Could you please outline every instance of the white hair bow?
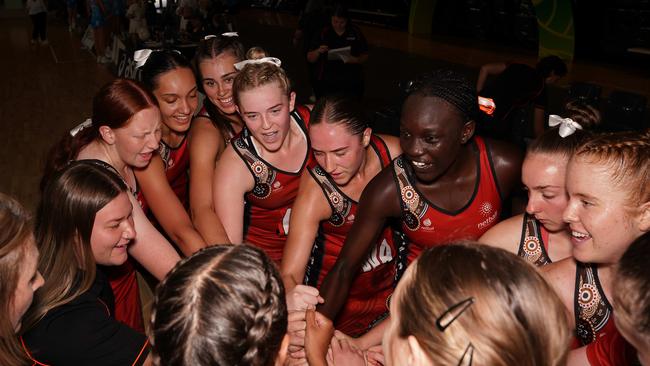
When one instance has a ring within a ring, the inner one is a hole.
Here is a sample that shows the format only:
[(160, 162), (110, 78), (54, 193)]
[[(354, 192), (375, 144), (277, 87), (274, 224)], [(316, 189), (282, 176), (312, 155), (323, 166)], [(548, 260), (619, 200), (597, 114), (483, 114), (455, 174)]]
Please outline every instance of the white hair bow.
[(245, 65), (250, 64), (254, 64), (269, 63), (273, 64), (278, 67), (282, 66), (281, 65), (281, 60), (277, 58), (273, 57), (262, 57), (264, 58), (256, 59), (251, 59), (242, 61), (234, 64), (235, 69), (239, 71), (243, 69)]
[(554, 127), (559, 125), (559, 135), (564, 138), (572, 134), (577, 130), (583, 128), (580, 124), (574, 121), (570, 118), (563, 118), (557, 115), (549, 115), (549, 126)]
[(141, 49), (134, 52), (134, 57), (133, 55), (134, 60), (136, 63), (136, 68), (139, 68), (143, 66), (147, 61), (149, 57), (153, 52), (153, 50), (151, 49)]
[(79, 132), (88, 127), (92, 126), (92, 119), (88, 118), (83, 122), (78, 125), (72, 129), (71, 129), (69, 133), (73, 137), (79, 133)]

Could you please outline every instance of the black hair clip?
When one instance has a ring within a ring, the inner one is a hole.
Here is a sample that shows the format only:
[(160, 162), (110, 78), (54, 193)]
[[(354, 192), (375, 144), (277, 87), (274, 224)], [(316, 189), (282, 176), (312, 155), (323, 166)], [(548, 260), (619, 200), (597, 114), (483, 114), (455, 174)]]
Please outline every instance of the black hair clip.
[(436, 325), (438, 329), (443, 333), (447, 328), (452, 323), (470, 307), (475, 301), (473, 297), (470, 297), (457, 303), (452, 305), (436, 319)]

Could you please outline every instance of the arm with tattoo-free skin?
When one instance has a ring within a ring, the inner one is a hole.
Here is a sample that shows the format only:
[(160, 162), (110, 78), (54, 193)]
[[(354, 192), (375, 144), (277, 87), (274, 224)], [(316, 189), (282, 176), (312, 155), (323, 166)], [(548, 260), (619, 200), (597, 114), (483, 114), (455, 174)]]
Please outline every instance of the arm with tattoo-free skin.
[(213, 199), (215, 210), (228, 236), (230, 242), (237, 244), (242, 243), (244, 238), (244, 216), (245, 194), (253, 189), (255, 182), (252, 175), (242, 160), (237, 154), (232, 146), (228, 146), (217, 164), (214, 175), (213, 188)]
[(133, 207), (133, 214), (134, 226), (137, 234), (133, 244), (128, 247), (129, 254), (134, 258), (148, 271), (156, 278), (160, 280), (164, 279), (167, 274), (176, 264), (180, 259), (179, 255), (172, 246), (149, 221), (139, 204), (133, 195), (128, 195)]
[(331, 216), (332, 211), (321, 189), (309, 172), (305, 170), (302, 175), (298, 195), (292, 207), (292, 212), (290, 220), (290, 231), (284, 249), (280, 270), (286, 291), (289, 310), (305, 309), (309, 306), (314, 306), (323, 300), (318, 295), (318, 290), (311, 287), (301, 285), (303, 280), (313, 245), (318, 232), (320, 222), (327, 219)]
[(334, 266), (326, 277), (321, 286), (320, 293), (326, 302), (318, 307), (318, 311), (329, 318), (334, 319), (346, 301), (352, 283), (357, 273), (373, 244), (381, 233), (387, 219), (400, 216), (401, 212), (397, 189), (393, 179), (392, 166), (388, 166), (369, 182), (361, 196), (356, 219)]
[(140, 169), (134, 171), (142, 192), (152, 212), (162, 227), (172, 240), (187, 257), (207, 245), (199, 233), (195, 229), (185, 209), (167, 181), (164, 164), (160, 156), (156, 154), (146, 168)]
[(225, 142), (221, 133), (207, 117), (197, 117), (192, 123), (189, 135), (190, 163), (190, 188), (189, 193), (191, 218), (196, 228), (208, 245), (229, 243), (227, 234), (216, 213), (213, 202), (213, 183), (216, 164), (226, 147)]

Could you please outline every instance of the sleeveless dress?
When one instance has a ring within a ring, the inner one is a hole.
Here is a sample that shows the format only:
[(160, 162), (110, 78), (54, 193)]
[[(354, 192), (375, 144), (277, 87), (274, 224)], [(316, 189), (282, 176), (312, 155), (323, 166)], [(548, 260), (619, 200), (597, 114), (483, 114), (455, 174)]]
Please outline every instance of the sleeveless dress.
[[(386, 317), (388, 310), (387, 301), (394, 288), (395, 266), (393, 259), (396, 254), (396, 248), (392, 229), (386, 225), (365, 261), (359, 274), (351, 285), (347, 301), (335, 320), (335, 327), (348, 335), (358, 336), (366, 332), (378, 321)], [(312, 161), (308, 169), (311, 175), (321, 188), (332, 210), (332, 216), (327, 220), (321, 222), (305, 274), (305, 284), (319, 288), (338, 258), (347, 236), (353, 225), (358, 207), (358, 202), (344, 194), (332, 179), (316, 162)], [(389, 166), (391, 161), (389, 152), (383, 140), (376, 135), (372, 135), (370, 145), (379, 158), (383, 168)]]
[(456, 211), (449, 211), (439, 207), (428, 201), (415, 185), (416, 177), (410, 165), (402, 155), (393, 161), (393, 170), (395, 182), (398, 188), (402, 212), (401, 217), (401, 225), (404, 233), (409, 243), (406, 253), (400, 253), (400, 268), (404, 263), (403, 254), (407, 255), (408, 264), (412, 262), (426, 248), (462, 239), (475, 240), (497, 223), (500, 213), (502, 202), (494, 168), (490, 157), (489, 148), (481, 137), (476, 136), (471, 143), (476, 157), (477, 175), (475, 187), (472, 196), (465, 206)]
[(288, 233), (291, 208), (297, 195), (301, 175), (312, 155), (307, 130), (309, 118), (309, 110), (303, 106), (297, 106), (295, 111), (291, 111), (292, 123), (297, 123), (303, 133), (307, 143), (307, 151), (301, 168), (296, 172), (287, 172), (274, 167), (259, 156), (255, 148), (249, 131), (245, 128), (236, 137), (231, 140), (231, 145), (246, 165), (254, 178), (255, 184), (253, 190), (245, 194), (244, 242), (254, 245), (262, 249), (274, 261), (279, 265), (281, 261), (284, 247)]

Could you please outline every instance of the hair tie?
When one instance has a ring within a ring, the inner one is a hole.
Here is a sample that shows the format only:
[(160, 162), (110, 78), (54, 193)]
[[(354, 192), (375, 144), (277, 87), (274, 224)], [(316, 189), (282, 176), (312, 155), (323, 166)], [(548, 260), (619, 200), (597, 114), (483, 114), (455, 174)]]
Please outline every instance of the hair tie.
[(226, 33), (222, 33), (221, 36), (226, 37), (239, 37), (239, 36), (238, 32), (224, 32)]
[(256, 64), (269, 63), (273, 64), (278, 67), (282, 66), (281, 65), (281, 60), (275, 57), (262, 57), (264, 58), (256, 59), (252, 59), (241, 61), (237, 63), (234, 64), (235, 69), (239, 71), (240, 71), (248, 64)]
[(141, 49), (135, 51), (134, 54), (133, 58), (136, 63), (136, 69), (141, 67), (144, 66), (150, 56), (153, 52), (153, 50), (151, 49)]
[(216, 38), (217, 36), (213, 34), (208, 35), (204, 36), (203, 40), (204, 39), (206, 41), (213, 38)]
[(582, 130), (582, 126), (578, 123), (574, 121), (570, 118), (563, 118), (557, 115), (549, 115), (549, 126), (554, 127), (559, 125), (559, 135), (564, 138), (574, 133), (578, 129)]
[(92, 126), (92, 119), (88, 118), (83, 122), (77, 125), (77, 126), (70, 130), (69, 134), (73, 137), (79, 133), (79, 132), (88, 127)]
[(478, 99), (479, 109), (488, 115), (492, 116), (496, 108), (496, 106), (493, 100), (494, 99), (479, 96)]

